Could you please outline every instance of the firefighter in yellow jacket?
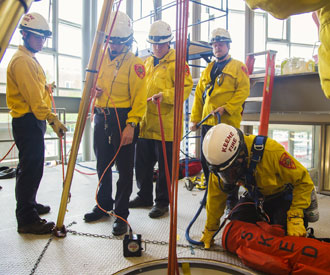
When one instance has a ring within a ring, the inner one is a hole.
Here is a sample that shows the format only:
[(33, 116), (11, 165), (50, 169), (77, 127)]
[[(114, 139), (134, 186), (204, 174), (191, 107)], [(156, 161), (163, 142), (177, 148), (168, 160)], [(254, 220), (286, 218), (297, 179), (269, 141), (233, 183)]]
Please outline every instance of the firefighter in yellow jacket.
[(45, 234), (50, 233), (54, 226), (54, 222), (48, 222), (44, 219), (40, 219), (39, 215), (48, 213), (51, 207), (40, 204), (36, 202), (36, 196), (43, 173), (45, 144), (44, 146), (44, 135), (46, 131), (46, 119), (58, 136), (62, 137), (67, 130), (54, 113), (52, 113), (50, 91), (48, 91), (45, 74), (41, 66), (34, 55), (42, 50), (46, 39), (52, 35), (47, 22), (44, 17), (37, 13), (29, 13), (24, 16), (19, 26), (23, 38), (24, 46), (20, 46), (12, 58), (7, 69), (7, 86), (6, 90), (7, 104), (12, 118), (12, 129), (15, 142), (19, 152), (19, 162), (17, 167), (15, 192), (17, 201), (16, 214), (19, 233)]
[(210, 176), (216, 179), (209, 182), (206, 210), (208, 215), (201, 241), (205, 243), (205, 248), (209, 248), (212, 243), (212, 237), (219, 227), (220, 219), (224, 212), (227, 194), (231, 193), (235, 186), (241, 185), (247, 189), (247, 194), (240, 199), (230, 218), (253, 223), (263, 220), (267, 220), (272, 224), (278, 224), (283, 226), (289, 236), (306, 236), (305, 226), (307, 222), (303, 211), (309, 207), (311, 200), (311, 194), (314, 188), (313, 183), (306, 168), (290, 155), (279, 143), (272, 139), (253, 135), (244, 136), (240, 129), (222, 123), (211, 128), (204, 138), (203, 151), (211, 172)]
[[(168, 211), (169, 199), (165, 171), (158, 111), (156, 103), (159, 99), (160, 105), (165, 137), (168, 165), (171, 175), (172, 161), (172, 150), (173, 136), (174, 114), (175, 58), (175, 50), (170, 49), (170, 42), (173, 38), (170, 25), (163, 21), (156, 21), (151, 26), (147, 41), (152, 44), (153, 55), (145, 60), (147, 89), (147, 97), (153, 99), (147, 105), (147, 110), (141, 122), (140, 133), (136, 148), (136, 157), (135, 168), (137, 185), (139, 189), (137, 197), (130, 201), (130, 208), (153, 206), (153, 168), (158, 161), (159, 173), (156, 184), (155, 203), (148, 216), (154, 218), (162, 216)], [(192, 89), (193, 83), (188, 65), (186, 64), (185, 72), (184, 95), (184, 99), (187, 99)]]
[[(202, 143), (205, 135), (210, 128), (218, 123), (218, 119), (215, 114), (219, 112), (221, 119), (221, 123), (226, 123), (238, 128), (240, 127), (242, 108), (244, 102), (249, 95), (250, 91), (250, 85), (247, 67), (241, 62), (232, 58), (229, 54), (230, 44), (232, 41), (228, 31), (222, 28), (218, 28), (212, 31), (210, 44), (213, 46), (213, 53), (216, 58), (216, 61), (211, 62), (202, 73), (201, 77), (197, 85), (191, 113), (191, 130), (197, 130), (196, 124), (209, 115), (212, 114), (202, 125)], [(209, 173), (204, 155), (202, 152), (201, 159), (204, 174), (207, 183)], [(228, 201), (228, 207), (231, 209), (236, 200), (233, 197), (233, 201)]]
[(283, 0), (245, 0), (249, 6), (253, 9), (260, 8), (271, 13), (275, 17), (279, 19), (285, 19), (292, 15), (315, 11), (317, 11), (319, 21), (320, 25), (319, 30), (319, 36), (321, 44), (318, 51), (319, 59), (319, 72), (321, 83), (321, 85), (326, 97), (330, 99), (330, 0), (289, 0), (291, 1)]
[[(108, 211), (113, 210), (117, 216), (127, 219), (129, 212), (128, 207), (129, 199), (132, 189), (134, 158), (134, 148), (138, 133), (138, 124), (141, 120), (145, 112), (146, 104), (145, 68), (141, 59), (137, 57), (130, 51), (133, 39), (133, 31), (131, 19), (124, 13), (118, 12), (110, 38), (109, 49), (108, 47), (106, 57), (102, 64), (97, 85), (97, 98), (94, 110), (95, 116), (94, 120), (95, 124), (94, 129), (94, 150), (97, 161), (97, 172), (100, 180), (102, 178), (97, 196), (97, 200), (100, 207)], [(85, 214), (84, 218), (87, 223), (98, 219), (108, 215), (96, 206), (95, 206), (91, 212)], [(121, 235), (127, 232), (127, 225), (122, 219), (118, 218), (114, 221), (112, 233), (115, 235)], [(115, 162), (119, 175), (116, 192), (114, 200), (112, 197), (112, 167)], [(107, 168), (111, 161), (115, 156), (120, 146), (121, 146), (119, 153), (109, 169)], [(110, 22), (108, 28), (109, 31), (114, 18), (114, 13), (111, 13)]]

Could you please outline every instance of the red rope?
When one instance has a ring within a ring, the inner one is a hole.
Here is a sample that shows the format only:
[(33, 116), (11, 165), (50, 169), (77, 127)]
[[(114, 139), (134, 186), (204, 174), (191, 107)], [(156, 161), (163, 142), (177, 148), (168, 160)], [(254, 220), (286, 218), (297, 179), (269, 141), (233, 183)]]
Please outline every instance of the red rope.
[(169, 197), (170, 203), (171, 206), (171, 201), (172, 197), (170, 196), (171, 192), (171, 182), (168, 164), (166, 146), (165, 137), (164, 133), (164, 129), (162, 120), (161, 115), (161, 111), (159, 99), (156, 100), (157, 104), (159, 119), (161, 136), (162, 140), (162, 145), (164, 162), (166, 179)]
[(177, 210), (178, 188), (179, 164), (180, 144), (182, 132), (183, 102), (185, 69), (186, 59), (187, 37), (188, 22), (189, 0), (177, 0), (176, 19), (177, 17), (176, 26), (176, 56), (175, 79), (175, 89), (174, 112), (174, 128), (173, 151), (172, 176), (172, 182), (171, 186), (172, 190), (171, 194), (172, 198), (172, 206), (170, 209), (170, 234), (168, 262), (168, 275), (179, 274), (177, 259), (176, 248), (177, 224)]

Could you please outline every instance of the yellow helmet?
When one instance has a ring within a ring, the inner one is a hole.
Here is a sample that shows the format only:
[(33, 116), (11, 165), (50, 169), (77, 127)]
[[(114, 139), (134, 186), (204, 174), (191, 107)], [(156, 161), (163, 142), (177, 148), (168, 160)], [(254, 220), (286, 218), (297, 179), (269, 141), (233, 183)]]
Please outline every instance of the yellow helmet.
[(43, 16), (38, 13), (27, 13), (23, 18), (19, 26), (19, 29), (45, 37), (46, 38), (51, 37), (52, 33), (46, 20)]

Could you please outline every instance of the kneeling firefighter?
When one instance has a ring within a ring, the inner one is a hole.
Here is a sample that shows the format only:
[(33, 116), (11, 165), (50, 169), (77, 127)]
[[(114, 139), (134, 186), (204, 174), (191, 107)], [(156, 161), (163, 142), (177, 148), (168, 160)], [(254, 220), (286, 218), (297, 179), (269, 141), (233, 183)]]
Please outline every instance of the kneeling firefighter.
[(311, 202), (311, 194), (314, 189), (314, 185), (306, 168), (289, 154), (284, 147), (274, 140), (263, 136), (248, 135), (244, 136), (241, 130), (222, 123), (211, 128), (205, 137), (203, 145), (203, 152), (206, 158), (212, 177), (219, 179), (209, 181), (207, 202), (206, 206), (207, 218), (204, 231), (201, 240), (206, 248), (210, 248), (213, 241), (213, 237), (219, 228), (220, 218), (224, 213), (227, 195), (234, 191), (237, 185), (241, 185), (248, 190), (240, 199), (237, 206), (230, 215), (230, 220), (239, 220), (252, 223), (265, 220), (272, 224), (278, 224), (283, 226), (289, 236), (306, 236), (307, 218), (304, 222), (304, 210), (308, 208)]

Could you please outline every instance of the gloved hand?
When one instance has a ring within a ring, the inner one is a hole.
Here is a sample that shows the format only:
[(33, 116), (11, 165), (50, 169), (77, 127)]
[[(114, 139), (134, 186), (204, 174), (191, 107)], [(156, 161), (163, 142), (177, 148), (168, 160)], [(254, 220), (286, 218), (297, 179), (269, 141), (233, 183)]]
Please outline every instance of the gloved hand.
[(52, 113), (48, 116), (47, 120), (49, 124), (52, 128), (55, 133), (56, 133), (58, 137), (63, 137), (65, 132), (69, 131), (68, 130), (65, 126), (65, 125), (61, 123), (61, 122), (55, 114)]
[(209, 249), (214, 243), (214, 241), (213, 237), (216, 232), (216, 230), (208, 230), (206, 227), (203, 232), (203, 234), (200, 240), (200, 241), (204, 243), (204, 247), (205, 249)]
[(287, 235), (290, 236), (298, 236), (298, 237), (302, 236), (306, 236), (306, 230), (304, 225), (303, 216), (303, 210), (299, 209), (292, 210), (290, 209), (287, 213)]

